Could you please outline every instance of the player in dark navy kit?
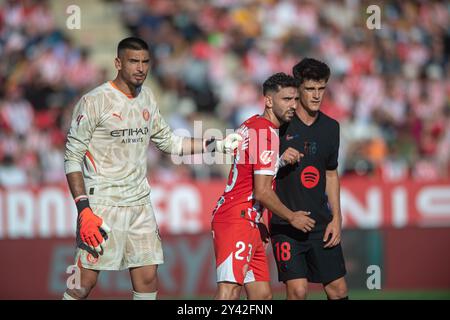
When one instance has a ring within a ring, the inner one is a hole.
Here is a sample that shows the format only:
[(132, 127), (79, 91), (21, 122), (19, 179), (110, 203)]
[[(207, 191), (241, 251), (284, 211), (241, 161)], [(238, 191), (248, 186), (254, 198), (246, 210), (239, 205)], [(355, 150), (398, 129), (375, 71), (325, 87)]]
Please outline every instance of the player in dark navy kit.
[(300, 210), (310, 212), (309, 217), (315, 221), (315, 226), (301, 231), (290, 226), (287, 222), (276, 215), (271, 215), (270, 227), (274, 256), (277, 263), (279, 281), (286, 283), (287, 299), (306, 299), (308, 282), (322, 283), (328, 299), (347, 299), (347, 286), (344, 277), (346, 272), (342, 250), (340, 243), (341, 236), (340, 185), (337, 171), (339, 142), (339, 123), (319, 110), (324, 92), (330, 75), (330, 69), (326, 64), (314, 59), (306, 58), (293, 67), (293, 76), (300, 81), (299, 93), (300, 102), (293, 120), (280, 128), (280, 155), (290, 147), (303, 154), (301, 160), (280, 168), (276, 178), (276, 192), (283, 204), (293, 211)]

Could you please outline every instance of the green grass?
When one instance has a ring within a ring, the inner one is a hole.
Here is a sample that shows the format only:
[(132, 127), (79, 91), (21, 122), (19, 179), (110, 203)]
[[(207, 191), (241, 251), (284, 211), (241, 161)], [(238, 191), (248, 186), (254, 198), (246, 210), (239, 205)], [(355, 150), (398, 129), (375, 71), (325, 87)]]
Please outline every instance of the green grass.
[[(408, 291), (400, 291), (378, 290), (350, 290), (349, 293), (349, 298), (353, 300), (450, 300), (450, 290), (442, 290), (424, 291), (420, 290)], [(313, 292), (309, 295), (308, 299), (313, 300), (321, 300), (326, 299), (326, 295), (322, 292)], [(285, 295), (283, 294), (277, 294), (273, 299), (284, 299)]]
[[(349, 290), (349, 298), (352, 300), (450, 300), (450, 289), (448, 290), (411, 290), (407, 291), (381, 290)], [(169, 300), (171, 299), (178, 300), (182, 299), (193, 300), (211, 300), (213, 296), (163, 296), (159, 299)], [(308, 300), (325, 300), (326, 298), (325, 294), (321, 291), (312, 291), (308, 296)], [(273, 297), (276, 300), (281, 300), (285, 299), (285, 293), (275, 293)]]

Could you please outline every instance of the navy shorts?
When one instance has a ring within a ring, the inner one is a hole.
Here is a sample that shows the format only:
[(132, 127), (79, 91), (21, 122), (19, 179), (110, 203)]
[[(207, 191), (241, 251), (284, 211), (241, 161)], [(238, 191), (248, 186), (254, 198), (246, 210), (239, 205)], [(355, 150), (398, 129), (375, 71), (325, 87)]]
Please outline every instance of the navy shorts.
[(287, 225), (283, 232), (277, 232), (271, 236), (273, 251), (277, 265), (278, 273), (278, 280), (284, 282), (295, 279), (306, 278), (309, 282), (327, 284), (344, 276), (346, 271), (342, 248), (340, 244), (330, 248), (324, 248), (325, 242), (321, 239), (309, 239), (304, 233)]

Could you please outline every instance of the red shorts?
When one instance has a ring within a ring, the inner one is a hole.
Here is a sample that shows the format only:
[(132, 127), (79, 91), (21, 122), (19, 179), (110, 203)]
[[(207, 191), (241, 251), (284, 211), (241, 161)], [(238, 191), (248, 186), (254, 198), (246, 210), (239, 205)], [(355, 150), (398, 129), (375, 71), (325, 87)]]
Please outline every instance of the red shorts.
[(270, 277), (267, 257), (266, 252), (258, 227), (253, 223), (243, 219), (242, 223), (231, 223), (213, 222), (212, 227), (216, 264), (217, 282), (228, 282), (237, 283), (241, 285), (255, 281), (270, 281)]

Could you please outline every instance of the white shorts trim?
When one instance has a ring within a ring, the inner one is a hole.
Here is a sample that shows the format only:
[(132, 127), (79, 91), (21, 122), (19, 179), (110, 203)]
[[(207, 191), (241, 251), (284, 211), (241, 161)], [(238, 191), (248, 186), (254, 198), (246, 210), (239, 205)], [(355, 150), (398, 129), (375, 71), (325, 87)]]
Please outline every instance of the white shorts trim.
[(268, 175), (275, 176), (276, 173), (274, 171), (270, 170), (256, 170), (255, 169), (254, 174), (261, 175)]
[(217, 271), (217, 282), (224, 282), (224, 281), (237, 283), (237, 282), (234, 276), (233, 267), (233, 253), (231, 253), (227, 258), (227, 259), (220, 264), (217, 268), (216, 273)]

